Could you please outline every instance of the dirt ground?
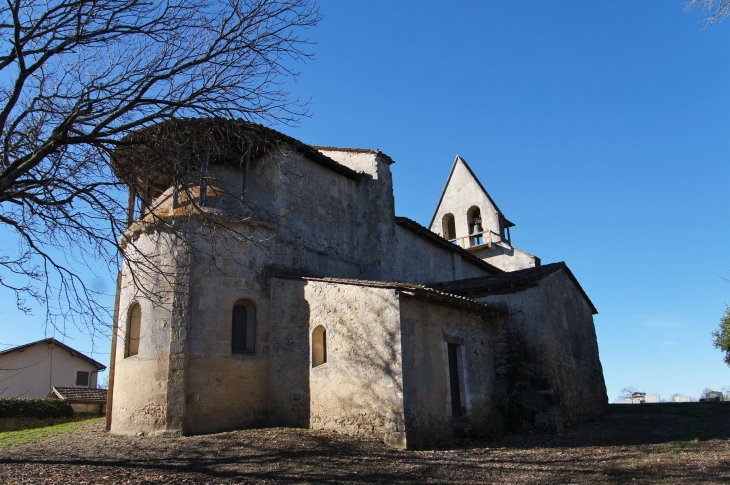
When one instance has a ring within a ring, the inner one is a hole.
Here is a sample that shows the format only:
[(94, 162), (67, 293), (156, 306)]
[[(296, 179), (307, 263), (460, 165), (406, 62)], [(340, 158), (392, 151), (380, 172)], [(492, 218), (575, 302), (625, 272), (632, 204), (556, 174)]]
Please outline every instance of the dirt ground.
[(42, 441), (0, 449), (0, 484), (76, 484), (197, 483), (223, 484), (276, 483), (289, 484), (322, 483), (418, 484), (427, 483), (471, 484), (482, 483), (730, 483), (730, 403), (699, 403), (695, 404), (612, 405), (610, 415), (561, 434), (545, 435), (532, 434), (507, 436), (491, 441), (467, 441), (445, 448), (420, 451), (398, 451), (387, 448), (380, 441), (355, 438), (329, 432), (281, 428), (250, 430), (174, 439), (112, 436), (103, 431), (103, 421), (96, 420), (72, 432), (51, 437)]

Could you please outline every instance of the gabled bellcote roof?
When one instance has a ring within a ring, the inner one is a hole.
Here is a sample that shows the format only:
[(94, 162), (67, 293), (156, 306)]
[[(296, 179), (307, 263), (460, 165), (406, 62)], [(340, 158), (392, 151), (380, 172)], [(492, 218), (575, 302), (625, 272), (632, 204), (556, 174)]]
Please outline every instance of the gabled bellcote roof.
[[(448, 177), (445, 185), (430, 222), (429, 227), (433, 226), (434, 221), (450, 183), (453, 175), (458, 164), (462, 164), (467, 170), (480, 189), (497, 211), (502, 214), (497, 205), (488, 193), (474, 173), (465, 160), (457, 154)], [(511, 227), (515, 225), (505, 218), (505, 223), (507, 227)]]

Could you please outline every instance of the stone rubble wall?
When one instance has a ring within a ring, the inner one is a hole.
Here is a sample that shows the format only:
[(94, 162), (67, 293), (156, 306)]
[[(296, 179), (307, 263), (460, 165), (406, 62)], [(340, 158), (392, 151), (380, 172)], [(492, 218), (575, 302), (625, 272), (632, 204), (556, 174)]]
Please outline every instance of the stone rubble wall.
[[(570, 279), (561, 271), (548, 276), (536, 286), (506, 294), (477, 297), (477, 301), (498, 306), (509, 310), (509, 317), (497, 340), (497, 394), (500, 408), (507, 430), (534, 429), (549, 431), (561, 431), (566, 427), (600, 416), (606, 412), (608, 404), (591, 311), (586, 301)], [(565, 309), (565, 301), (570, 301), (575, 308), (582, 359), (575, 360)]]
[[(419, 448), (449, 441), (457, 436), (467, 434), (478, 436), (498, 433), (502, 427), (495, 397), (496, 384), (494, 339), (501, 322), (501, 317), (489, 317), (401, 295), (401, 331), (402, 335), (405, 420), (409, 448)], [(445, 337), (461, 343), (458, 348), (458, 371), (460, 380), (461, 402), (466, 416), (457, 418), (452, 417), (452, 410), (447, 343)]]

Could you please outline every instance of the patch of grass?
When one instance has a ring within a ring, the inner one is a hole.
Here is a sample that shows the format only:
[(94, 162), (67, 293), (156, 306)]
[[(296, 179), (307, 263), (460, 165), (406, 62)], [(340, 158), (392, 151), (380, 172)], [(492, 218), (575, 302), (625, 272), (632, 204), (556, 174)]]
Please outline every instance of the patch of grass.
[(637, 459), (633, 459), (630, 465), (633, 469), (634, 468), (638, 467), (639, 463), (639, 460)]
[(697, 437), (691, 439), (685, 440), (675, 440), (670, 442), (671, 446), (669, 450), (669, 454), (679, 454), (682, 450), (682, 449), (691, 444), (696, 444), (701, 440)]
[(105, 418), (96, 418), (90, 420), (70, 422), (58, 425), (39, 428), (35, 428), (19, 431), (4, 432), (0, 434), (0, 448), (11, 447), (43, 440), (47, 438), (61, 434), (68, 433), (75, 431), (84, 425)]

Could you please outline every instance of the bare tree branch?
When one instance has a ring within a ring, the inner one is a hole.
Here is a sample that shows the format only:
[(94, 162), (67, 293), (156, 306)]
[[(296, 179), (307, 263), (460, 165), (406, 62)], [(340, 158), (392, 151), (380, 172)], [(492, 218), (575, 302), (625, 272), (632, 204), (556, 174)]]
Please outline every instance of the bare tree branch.
[(730, 16), (730, 0), (690, 0), (684, 4), (685, 10), (687, 11), (691, 11), (695, 8), (701, 8), (701, 12), (711, 15), (704, 20), (707, 26), (716, 23), (720, 23)]
[[(156, 169), (175, 184), (171, 194), (154, 193), (158, 205), (168, 196), (180, 196), (200, 214), (206, 214), (194, 192), (200, 180), (200, 152), (191, 153), (177, 136), (154, 130), (169, 120), (198, 117), (237, 120), (238, 128), (219, 131), (206, 125), (204, 136), (225, 138), (229, 152), (241, 156), (252, 143), (240, 128), (254, 122), (294, 124), (308, 113), (308, 104), (292, 98), (283, 83), (299, 75), (293, 65), (311, 58), (311, 42), (300, 34), (322, 18), (312, 0), (104, 0), (7, 0), (0, 8), (0, 224), (17, 236), (17, 249), (6, 244), (0, 254), (0, 286), (14, 292), (19, 310), (30, 311), (29, 299), (45, 305), (47, 325), (69, 321), (93, 334), (110, 323), (109, 313), (100, 302), (101, 294), (89, 288), (80, 275), (87, 270), (116, 272), (124, 266), (123, 258), (133, 258), (140, 288), (166, 288), (159, 280), (171, 282), (173, 277), (153, 256), (136, 249), (127, 232), (127, 186), (131, 187), (147, 219), (178, 240), (207, 237), (222, 243), (217, 235), (226, 228), (211, 219), (203, 234), (191, 234), (154, 210), (152, 197), (138, 170), (146, 162), (123, 167), (113, 162), (114, 153), (140, 154), (153, 149), (177, 154), (176, 162)], [(231, 237), (264, 244), (267, 236), (239, 227)], [(259, 141), (258, 150), (274, 149), (270, 140)], [(219, 248), (214, 246), (209, 255), (213, 265)], [(132, 133), (156, 133), (157, 139)], [(240, 222), (251, 216), (241, 213)]]

